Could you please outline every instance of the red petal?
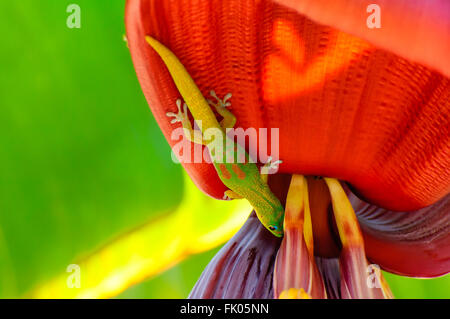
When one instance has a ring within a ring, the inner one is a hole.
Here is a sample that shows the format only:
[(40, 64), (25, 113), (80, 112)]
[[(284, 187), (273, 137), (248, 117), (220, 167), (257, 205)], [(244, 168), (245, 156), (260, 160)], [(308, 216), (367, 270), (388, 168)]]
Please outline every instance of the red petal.
[(389, 287), (383, 277), (380, 268), (375, 265), (369, 266), (363, 247), (350, 247), (348, 248), (344, 248), (339, 259), (340, 270), (341, 296), (342, 299), (392, 299), (393, 297)]
[(371, 2), (355, 0), (303, 0), (274, 0), (282, 4), (297, 10), (315, 21), (331, 26), (365, 39), (378, 46), (412, 60), (427, 65), (450, 77), (450, 61), (448, 57), (450, 52), (450, 2), (446, 0), (379, 0), (372, 2), (380, 7), (380, 16), (381, 28), (368, 28), (366, 23), (367, 19), (374, 11), (369, 8), (369, 13), (367, 8)]
[(450, 194), (433, 205), (414, 212), (392, 212), (361, 201), (352, 193), (348, 195), (358, 217), (363, 234), (367, 256), (370, 261), (379, 265), (384, 269), (395, 274), (417, 277), (434, 277), (450, 273)]
[[(270, 1), (222, 0), (175, 1), (155, 0), (128, 0), (126, 16), (127, 34), (131, 54), (141, 86), (157, 121), (170, 144), (176, 144), (169, 138), (176, 125), (172, 125), (165, 114), (176, 110), (175, 100), (180, 97), (167, 71), (158, 57), (145, 42), (144, 35), (152, 35), (172, 50), (182, 61), (205, 96), (212, 88), (221, 96), (229, 92), (233, 93), (231, 110), (238, 117), (237, 127), (280, 128), (280, 172), (330, 176), (348, 181), (368, 200), (382, 207), (397, 210), (414, 210), (431, 204), (446, 195), (449, 189), (450, 167), (450, 97), (449, 80), (440, 74), (375, 47), (367, 42), (329, 27), (321, 26), (302, 16)], [(224, 189), (212, 165), (183, 163), (184, 167), (199, 187), (212, 196), (222, 199)], [(263, 140), (258, 147), (263, 148)]]
[(277, 257), (274, 272), (274, 295), (277, 299), (282, 292), (291, 288), (302, 289), (312, 298), (317, 299), (323, 299), (327, 297), (325, 288), (315, 263), (314, 258), (310, 258), (301, 229), (294, 229), (286, 230)]
[(319, 299), (323, 299), (327, 297), (326, 290), (315, 262), (314, 253), (314, 246), (312, 238), (312, 227), (309, 207), (308, 184), (306, 178), (300, 175), (294, 175), (291, 180), (286, 202), (284, 221), (284, 235), (276, 258), (274, 272), (274, 298), (280, 298), (284, 295), (288, 295), (292, 289), (297, 292), (296, 297), (301, 297), (302, 293), (310, 298)]

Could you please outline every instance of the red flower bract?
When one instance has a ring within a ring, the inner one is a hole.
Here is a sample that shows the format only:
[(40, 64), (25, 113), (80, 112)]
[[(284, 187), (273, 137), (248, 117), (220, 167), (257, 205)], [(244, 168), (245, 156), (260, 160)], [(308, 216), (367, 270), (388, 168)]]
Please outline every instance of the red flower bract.
[[(238, 1), (216, 0), (192, 1), (128, 0), (126, 14), (127, 36), (132, 58), (145, 95), (157, 121), (170, 144), (176, 144), (169, 137), (176, 125), (171, 125), (165, 114), (176, 110), (175, 100), (180, 96), (161, 60), (145, 41), (146, 34), (153, 36), (170, 48), (180, 59), (205, 95), (212, 89), (222, 96), (230, 91), (233, 95), (231, 110), (237, 117), (237, 126), (245, 128), (280, 128), (280, 172), (334, 177), (348, 182), (361, 197), (379, 206), (394, 210), (413, 210), (432, 204), (449, 192), (450, 137), (450, 94), (448, 78), (421, 65), (409, 61), (335, 29), (317, 24), (299, 14), (269, 0)], [(198, 187), (210, 195), (221, 199), (225, 189), (211, 163), (194, 164), (182, 163)]]

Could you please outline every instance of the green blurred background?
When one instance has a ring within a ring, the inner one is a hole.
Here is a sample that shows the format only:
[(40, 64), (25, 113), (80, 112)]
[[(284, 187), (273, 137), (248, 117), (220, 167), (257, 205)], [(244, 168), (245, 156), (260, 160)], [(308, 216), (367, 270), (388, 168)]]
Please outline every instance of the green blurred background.
[[(0, 61), (0, 298), (21, 297), (31, 289), (65, 271), (67, 265), (97, 250), (102, 245), (177, 206), (183, 195), (182, 168), (170, 161), (170, 150), (149, 110), (138, 83), (128, 50), (123, 40), (124, 30), (124, 1), (79, 0), (75, 1), (53, 0), (20, 0), (16, 1), (0, 1), (0, 28), (2, 35)], [(118, 298), (185, 298), (202, 271), (217, 249), (188, 258), (165, 272), (127, 289)], [(396, 298), (450, 298), (450, 276), (429, 280), (410, 279), (386, 274)], [(81, 8), (81, 29), (69, 29), (66, 25), (67, 5), (76, 2)]]

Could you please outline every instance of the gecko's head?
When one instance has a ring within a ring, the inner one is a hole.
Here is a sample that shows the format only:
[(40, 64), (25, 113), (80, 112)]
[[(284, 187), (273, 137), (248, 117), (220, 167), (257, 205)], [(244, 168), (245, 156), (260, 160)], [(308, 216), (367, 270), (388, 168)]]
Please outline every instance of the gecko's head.
[(284, 209), (280, 204), (276, 209), (269, 214), (264, 217), (268, 218), (262, 222), (270, 232), (277, 237), (282, 237), (284, 233), (283, 225), (284, 217)]
[(273, 194), (270, 203), (265, 196), (266, 201), (261, 201), (258, 203), (262, 203), (265, 205), (253, 205), (257, 216), (260, 221), (264, 226), (267, 229), (276, 237), (282, 237), (284, 233), (284, 229), (283, 225), (284, 219), (284, 208), (278, 200)]
[(273, 224), (271, 224), (267, 226), (267, 228), (271, 233), (277, 237), (282, 237), (284, 232), (282, 226)]

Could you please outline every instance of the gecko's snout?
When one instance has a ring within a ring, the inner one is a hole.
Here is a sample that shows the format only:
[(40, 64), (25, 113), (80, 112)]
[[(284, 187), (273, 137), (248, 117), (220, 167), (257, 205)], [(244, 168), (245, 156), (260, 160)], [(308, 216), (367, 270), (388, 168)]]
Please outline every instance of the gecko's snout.
[(278, 237), (282, 237), (283, 235), (283, 230), (279, 227), (275, 225), (269, 225), (268, 228), (270, 232), (271, 230), (271, 233)]

